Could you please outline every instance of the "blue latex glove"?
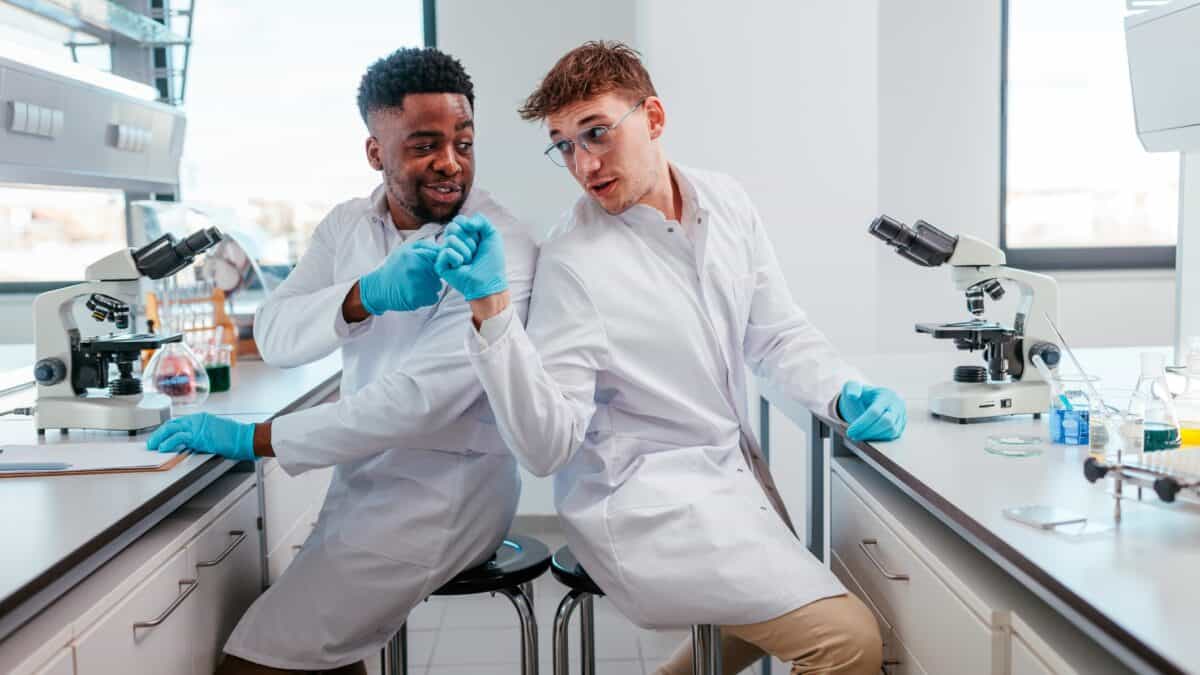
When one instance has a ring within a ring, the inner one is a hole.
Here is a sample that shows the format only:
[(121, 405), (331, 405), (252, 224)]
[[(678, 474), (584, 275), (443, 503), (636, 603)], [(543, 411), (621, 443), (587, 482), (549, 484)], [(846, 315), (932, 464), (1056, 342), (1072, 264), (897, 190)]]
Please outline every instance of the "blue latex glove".
[(403, 245), (392, 251), (382, 265), (359, 279), (360, 296), (364, 309), (372, 315), (379, 315), (387, 311), (408, 311), (437, 303), (442, 284), (433, 265), (441, 247), (427, 241), (416, 241), (411, 244)]
[(173, 453), (188, 449), (202, 453), (216, 454), (235, 460), (252, 461), (256, 459), (253, 449), (254, 425), (235, 421), (205, 413), (198, 413), (172, 419), (158, 428), (147, 440), (148, 449), (165, 453)]
[(905, 429), (907, 420), (906, 405), (902, 398), (890, 389), (868, 386), (856, 381), (849, 381), (843, 386), (838, 402), (838, 412), (849, 425), (846, 434), (849, 439), (855, 441), (886, 441), (898, 439)]
[(475, 300), (508, 290), (502, 239), (499, 233), (483, 214), (477, 214), (471, 217), (457, 216), (445, 229), (442, 249), (437, 258), (435, 266), (438, 274), (452, 287), (459, 291), (467, 300)]

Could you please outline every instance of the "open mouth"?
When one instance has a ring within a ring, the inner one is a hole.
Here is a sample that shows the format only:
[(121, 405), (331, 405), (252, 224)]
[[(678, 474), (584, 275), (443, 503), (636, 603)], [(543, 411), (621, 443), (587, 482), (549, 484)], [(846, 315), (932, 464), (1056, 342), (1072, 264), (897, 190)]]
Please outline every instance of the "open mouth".
[(422, 191), (431, 201), (441, 204), (452, 204), (457, 202), (462, 196), (462, 186), (455, 183), (445, 183), (427, 184), (422, 186)]
[(589, 184), (589, 191), (598, 198), (603, 198), (611, 194), (618, 179), (614, 178), (594, 182)]

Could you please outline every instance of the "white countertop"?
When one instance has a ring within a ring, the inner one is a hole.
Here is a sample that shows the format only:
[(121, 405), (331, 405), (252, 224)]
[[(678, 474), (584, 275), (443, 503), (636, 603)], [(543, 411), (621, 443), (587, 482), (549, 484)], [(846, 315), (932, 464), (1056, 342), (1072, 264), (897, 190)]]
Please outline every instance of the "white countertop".
[[(1018, 569), (1025, 565), (1053, 580), (1058, 597), (1085, 604), (1185, 672), (1200, 672), (1200, 641), (1195, 638), (1200, 604), (1200, 506), (1187, 503), (1164, 504), (1148, 489), (1142, 501), (1125, 500), (1122, 523), (1115, 527), (1109, 481), (1088, 484), (1082, 472), (1086, 449), (1049, 444), (1041, 456), (1018, 458), (993, 455), (983, 450), (986, 437), (995, 433), (1047, 436), (1046, 419), (1034, 420), (1027, 416), (994, 422), (962, 425), (935, 419), (928, 413), (926, 388), (936, 380), (948, 379), (953, 365), (965, 362), (962, 354), (945, 353), (854, 360), (875, 383), (897, 389), (909, 404), (909, 424), (901, 440), (864, 445), (862, 454), (891, 480), (920, 501), (932, 502), (943, 521), (952, 521), (969, 539), (976, 528), (1000, 552), (986, 551), (994, 560)], [(1089, 534), (1037, 530), (1005, 518), (1002, 509), (1022, 505), (1053, 505), (1089, 516)], [(1139, 348), (1079, 350), (1084, 367), (1103, 379), (1101, 386), (1133, 387), (1137, 377)], [(809, 414), (794, 403), (769, 391), (763, 394), (791, 418), (804, 423)], [(1126, 488), (1126, 496), (1136, 497), (1136, 489)]]
[[(0, 607), (7, 612), (35, 586), (46, 584), (49, 570), (100, 546), (119, 535), (124, 524), (136, 521), (151, 507), (200, 472), (210, 480), (234, 467), (234, 462), (210, 455), (193, 455), (168, 471), (160, 472), (83, 476), (55, 476), (0, 479), (0, 504), (4, 505), (6, 517), (0, 520), (0, 539), (4, 550), (21, 552), (17, 555), (0, 555)], [(241, 361), (234, 369), (231, 391), (212, 394), (200, 410), (231, 416), (246, 422), (259, 422), (290, 409), (313, 392), (323, 389), (339, 376), (341, 365), (339, 353), (305, 366), (286, 370), (273, 368), (260, 361)], [(51, 430), (39, 439), (31, 417), (0, 417), (0, 444), (52, 443), (84, 439), (127, 440), (126, 433), (74, 430), (67, 436)], [(32, 388), (0, 399), (0, 409), (32, 404), (34, 395)]]

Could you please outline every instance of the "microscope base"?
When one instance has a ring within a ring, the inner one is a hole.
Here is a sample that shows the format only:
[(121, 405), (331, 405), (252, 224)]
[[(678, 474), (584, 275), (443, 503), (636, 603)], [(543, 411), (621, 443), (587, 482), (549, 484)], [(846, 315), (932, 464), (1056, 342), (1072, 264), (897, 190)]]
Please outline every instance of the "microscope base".
[(963, 423), (1024, 414), (1039, 415), (1047, 410), (1049, 405), (1049, 387), (1043, 382), (1017, 382), (994, 384), (945, 382), (932, 386), (929, 393), (929, 409), (934, 416)]
[(157, 426), (171, 418), (171, 399), (162, 393), (147, 392), (134, 396), (109, 397), (38, 398), (35, 421), (39, 434), (48, 429), (89, 429), (133, 432)]

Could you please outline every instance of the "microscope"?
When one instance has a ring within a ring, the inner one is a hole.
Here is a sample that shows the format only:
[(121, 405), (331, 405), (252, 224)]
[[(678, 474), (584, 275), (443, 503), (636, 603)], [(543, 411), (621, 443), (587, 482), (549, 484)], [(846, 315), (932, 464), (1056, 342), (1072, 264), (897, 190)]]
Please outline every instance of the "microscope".
[[(1006, 258), (1003, 251), (981, 240), (966, 235), (952, 236), (919, 219), (913, 228), (884, 214), (873, 221), (868, 232), (896, 249), (900, 255), (924, 267), (935, 267), (949, 262), (955, 289), (964, 292), (971, 320), (942, 324), (916, 323), (916, 331), (940, 339), (952, 340), (959, 350), (980, 351), (987, 366), (967, 365), (955, 367), (952, 381), (935, 384), (929, 392), (929, 407), (934, 416), (963, 424), (1010, 415), (1031, 414), (1036, 418), (1049, 407), (1050, 389), (1031, 360), (1036, 354), (1052, 369), (1061, 359), (1051, 322), (1058, 322), (1058, 289), (1056, 281), (1048, 276), (1005, 266)], [(999, 301), (1006, 293), (1002, 282), (1011, 282), (1020, 289), (1020, 297), (1012, 327), (983, 319), (986, 298)]]
[[(171, 417), (170, 398), (160, 393), (143, 393), (141, 380), (134, 375), (134, 366), (144, 350), (153, 350), (164, 344), (182, 341), (182, 334), (135, 333), (131, 328), (131, 306), (137, 303), (140, 293), (139, 278), (159, 279), (171, 276), (190, 264), (197, 255), (217, 244), (223, 237), (217, 228), (206, 228), (180, 240), (168, 233), (139, 249), (125, 249), (106, 256), (86, 268), (84, 282), (39, 294), (33, 304), (36, 357), (34, 376), (37, 386), (35, 421), (39, 436), (49, 428), (123, 430), (132, 435), (142, 429), (157, 426)], [(90, 312), (90, 318), (100, 324), (111, 323), (114, 330), (101, 335), (85, 336), (75, 318), (81, 301)], [(113, 364), (118, 376), (109, 375)]]

